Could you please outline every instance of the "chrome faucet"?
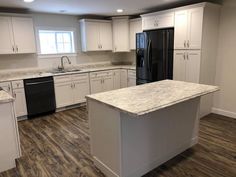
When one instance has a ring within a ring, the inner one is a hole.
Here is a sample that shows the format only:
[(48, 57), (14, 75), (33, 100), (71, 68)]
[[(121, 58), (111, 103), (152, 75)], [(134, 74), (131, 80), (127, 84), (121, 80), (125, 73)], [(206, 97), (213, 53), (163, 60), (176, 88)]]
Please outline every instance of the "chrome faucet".
[(59, 71), (60, 70), (64, 70), (65, 68), (64, 69), (64, 64), (63, 60), (65, 57), (70, 65), (71, 63), (71, 62), (68, 56), (62, 56), (61, 59), (61, 66), (58, 66)]

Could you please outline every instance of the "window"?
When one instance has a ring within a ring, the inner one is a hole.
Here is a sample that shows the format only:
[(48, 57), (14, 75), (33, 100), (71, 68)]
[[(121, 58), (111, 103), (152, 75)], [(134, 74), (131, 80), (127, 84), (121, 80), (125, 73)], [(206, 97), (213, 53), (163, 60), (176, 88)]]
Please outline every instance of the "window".
[(46, 30), (38, 30), (39, 38), (40, 50), (40, 54), (58, 54), (69, 53), (73, 53), (75, 52), (74, 43), (74, 32), (72, 31), (64, 31)]

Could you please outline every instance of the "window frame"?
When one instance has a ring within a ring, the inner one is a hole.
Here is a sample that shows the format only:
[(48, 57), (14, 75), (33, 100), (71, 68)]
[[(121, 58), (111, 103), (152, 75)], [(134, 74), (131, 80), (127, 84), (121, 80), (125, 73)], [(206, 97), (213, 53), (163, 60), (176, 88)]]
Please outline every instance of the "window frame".
[[(76, 38), (77, 40), (76, 28), (60, 27), (62, 28), (54, 27), (36, 27), (35, 30), (36, 36), (37, 52), (38, 58), (52, 58), (59, 57), (63, 55), (72, 56), (77, 56), (77, 42)], [(72, 44), (74, 48), (74, 52), (70, 53), (62, 53), (46, 54), (42, 54), (41, 51), (40, 41), (39, 36), (39, 32), (40, 30), (51, 31), (56, 31), (61, 32), (65, 31), (66, 32), (72, 32), (73, 34)]]

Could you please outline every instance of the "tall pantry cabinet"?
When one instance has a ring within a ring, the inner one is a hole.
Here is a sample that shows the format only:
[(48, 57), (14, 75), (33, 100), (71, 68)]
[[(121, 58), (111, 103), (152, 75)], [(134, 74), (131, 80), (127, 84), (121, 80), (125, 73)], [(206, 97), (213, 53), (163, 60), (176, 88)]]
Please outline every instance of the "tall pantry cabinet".
[[(175, 14), (175, 36), (174, 47), (175, 51), (174, 54), (174, 80), (177, 80), (205, 84), (214, 85), (216, 62), (217, 38), (218, 34), (219, 18), (220, 6), (215, 4), (209, 3), (201, 3), (194, 5), (188, 6), (176, 9)], [(206, 96), (201, 99), (200, 112), (200, 117), (202, 117), (210, 113), (211, 113), (212, 103), (213, 100), (212, 96)]]

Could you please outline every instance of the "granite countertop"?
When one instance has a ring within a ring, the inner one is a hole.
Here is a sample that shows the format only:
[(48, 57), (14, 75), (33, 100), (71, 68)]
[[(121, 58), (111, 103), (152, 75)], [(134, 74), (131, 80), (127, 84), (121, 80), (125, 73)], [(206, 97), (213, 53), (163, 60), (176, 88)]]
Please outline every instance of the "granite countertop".
[(219, 87), (199, 84), (189, 83), (187, 82), (168, 80), (161, 81), (142, 85), (126, 88), (120, 89), (112, 91), (90, 95), (86, 96), (87, 99), (91, 99), (107, 105), (112, 107), (118, 110), (129, 114), (133, 116), (140, 116), (163, 108), (168, 107), (181, 102), (211, 93), (219, 90)]
[(95, 65), (91, 65), (89, 66), (84, 67), (78, 66), (74, 66), (70, 68), (73, 69), (80, 69), (80, 71), (71, 72), (61, 73), (53, 73), (53, 70), (45, 69), (40, 69), (36, 68), (23, 70), (19, 71), (4, 72), (0, 72), (0, 82), (10, 81), (26, 79), (33, 78), (45, 77), (50, 76), (55, 76), (66, 75), (84, 73), (93, 72), (106, 70), (121, 69), (129, 69), (133, 70), (137, 68), (133, 65), (103, 65), (99, 66)]
[(0, 104), (3, 103), (10, 102), (14, 100), (14, 98), (9, 94), (5, 91), (1, 89), (1, 86), (0, 88)]

